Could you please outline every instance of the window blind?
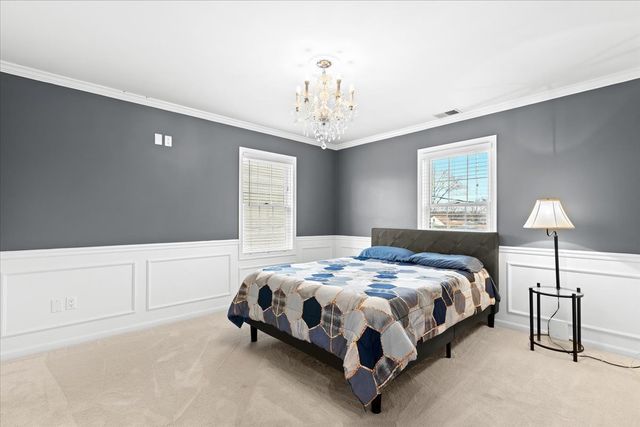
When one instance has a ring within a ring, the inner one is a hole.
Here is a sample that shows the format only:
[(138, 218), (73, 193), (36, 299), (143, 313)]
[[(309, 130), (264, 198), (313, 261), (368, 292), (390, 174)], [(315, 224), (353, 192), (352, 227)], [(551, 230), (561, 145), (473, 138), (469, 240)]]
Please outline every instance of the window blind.
[(242, 189), (241, 193), (242, 201), (242, 252), (246, 254), (280, 251), (293, 250), (293, 212), (293, 182), (294, 176), (292, 164), (253, 158), (246, 155), (242, 159)]
[(439, 229), (453, 229), (489, 231), (491, 227), (492, 201), (490, 174), (490, 151), (475, 150), (460, 153), (458, 149), (456, 154), (447, 156), (445, 152), (429, 155), (424, 155), (421, 160), (421, 198), (422, 202), (421, 217), (422, 228)]

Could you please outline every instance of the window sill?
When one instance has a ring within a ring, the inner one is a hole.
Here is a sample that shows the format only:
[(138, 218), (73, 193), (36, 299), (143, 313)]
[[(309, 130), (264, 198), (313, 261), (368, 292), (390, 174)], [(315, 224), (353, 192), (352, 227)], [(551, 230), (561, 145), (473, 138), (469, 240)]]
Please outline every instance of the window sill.
[(239, 260), (241, 261), (261, 259), (275, 258), (294, 257), (296, 256), (296, 252), (295, 247), (294, 249), (281, 251), (266, 252), (254, 253), (245, 253), (239, 252)]

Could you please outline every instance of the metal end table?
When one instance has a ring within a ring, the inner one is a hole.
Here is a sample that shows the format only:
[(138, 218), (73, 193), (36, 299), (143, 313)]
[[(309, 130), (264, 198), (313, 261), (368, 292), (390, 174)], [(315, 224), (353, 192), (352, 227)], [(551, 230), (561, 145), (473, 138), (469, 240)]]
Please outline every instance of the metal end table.
[[(534, 346), (539, 346), (550, 350), (569, 354), (573, 354), (573, 361), (578, 362), (578, 354), (584, 351), (581, 341), (581, 300), (584, 295), (581, 293), (581, 289), (558, 288), (551, 286), (541, 286), (537, 282), (537, 287), (529, 287), (529, 306), (530, 328), (530, 350), (534, 352)], [(570, 350), (566, 350), (548, 346), (540, 342), (542, 334), (548, 337), (549, 333), (541, 334), (541, 327), (540, 304), (541, 296), (545, 296), (555, 298), (571, 299), (572, 305), (572, 320), (573, 348)], [(533, 299), (534, 293), (536, 296), (536, 338), (534, 341), (534, 320)]]

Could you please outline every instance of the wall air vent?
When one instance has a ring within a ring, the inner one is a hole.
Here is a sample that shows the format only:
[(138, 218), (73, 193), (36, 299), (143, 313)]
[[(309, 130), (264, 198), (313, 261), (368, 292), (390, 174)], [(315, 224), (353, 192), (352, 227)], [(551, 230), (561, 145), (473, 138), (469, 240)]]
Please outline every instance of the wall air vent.
[(434, 116), (437, 118), (443, 118), (457, 114), (458, 114), (462, 111), (460, 111), (456, 109), (451, 109), (453, 110), (446, 111), (442, 113), (435, 114)]

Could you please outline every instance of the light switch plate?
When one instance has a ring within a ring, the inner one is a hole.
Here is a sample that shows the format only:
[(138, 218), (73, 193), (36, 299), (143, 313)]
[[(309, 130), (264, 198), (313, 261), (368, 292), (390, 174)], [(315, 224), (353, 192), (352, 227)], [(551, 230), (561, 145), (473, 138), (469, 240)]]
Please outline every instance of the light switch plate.
[(159, 145), (162, 146), (163, 144), (163, 135), (158, 133), (155, 133), (155, 137), (154, 139), (155, 145)]
[(165, 135), (164, 138), (164, 145), (167, 147), (172, 147), (172, 136), (168, 135)]

